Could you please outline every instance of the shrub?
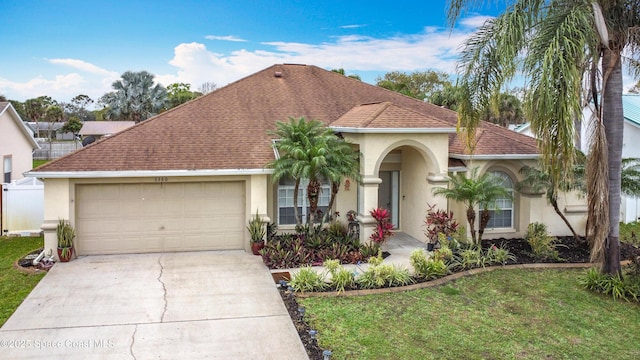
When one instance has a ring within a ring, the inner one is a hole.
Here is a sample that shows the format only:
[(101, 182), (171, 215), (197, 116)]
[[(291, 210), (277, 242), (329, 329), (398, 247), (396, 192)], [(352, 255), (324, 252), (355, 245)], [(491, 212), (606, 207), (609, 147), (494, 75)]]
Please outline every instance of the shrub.
[(383, 260), (381, 256), (369, 258), (369, 267), (356, 279), (356, 283), (363, 288), (368, 289), (386, 287), (410, 285), (413, 281), (408, 270), (403, 268), (388, 264), (382, 264)]
[(371, 240), (377, 244), (381, 245), (392, 235), (391, 230), (393, 228), (393, 224), (390, 221), (390, 215), (389, 210), (382, 208), (377, 208), (370, 211), (371, 216), (377, 221), (377, 225), (374, 231), (371, 236)]
[(620, 223), (620, 241), (626, 243), (640, 245), (640, 241), (638, 238), (638, 234), (640, 234), (640, 222), (635, 221), (628, 223)]
[(340, 220), (336, 219), (328, 223), (327, 229), (326, 229), (329, 235), (334, 238), (343, 238), (348, 237), (348, 229), (347, 225), (343, 223)]
[(373, 257), (376, 257), (380, 252), (380, 246), (376, 243), (372, 242), (368, 244), (361, 244), (360, 247), (360, 252), (362, 256), (363, 260), (367, 260)]
[(415, 271), (415, 275), (420, 278), (427, 280), (435, 279), (446, 275), (449, 270), (444, 260), (433, 257), (431, 257), (421, 249), (415, 249), (410, 256), (410, 261)]
[(451, 261), (453, 258), (453, 251), (446, 245), (441, 245), (441, 247), (434, 252), (434, 257), (441, 260), (446, 261), (444, 262)]
[(355, 278), (353, 273), (343, 267), (338, 260), (326, 260), (323, 264), (331, 276), (331, 286), (339, 292), (343, 291), (347, 288), (352, 288), (355, 284)]
[(629, 274), (629, 276), (622, 277), (620, 274), (613, 275), (605, 274), (594, 268), (587, 269), (587, 273), (579, 279), (580, 285), (589, 290), (611, 296), (615, 299), (624, 299), (627, 301), (633, 300), (637, 302), (640, 301), (640, 277)]
[(458, 252), (457, 258), (455, 262), (455, 266), (459, 267), (465, 270), (479, 267), (483, 267), (488, 260), (484, 255), (482, 249), (478, 246), (471, 246)]
[(317, 273), (314, 269), (308, 266), (306, 266), (301, 268), (297, 273), (293, 275), (289, 283), (289, 284), (295, 291), (304, 292), (308, 291), (313, 292), (320, 291), (326, 289), (328, 285), (324, 280), (322, 275)]
[(559, 260), (561, 259), (556, 248), (557, 238), (550, 236), (549, 237), (546, 224), (536, 222), (529, 224), (525, 235), (525, 239), (531, 247), (533, 257), (537, 260), (543, 260), (548, 259)]
[(509, 262), (516, 262), (517, 260), (516, 256), (509, 251), (503, 244), (500, 248), (493, 245), (487, 250), (486, 255), (488, 263), (496, 264), (505, 265)]
[(448, 238), (455, 234), (459, 224), (453, 219), (453, 212), (439, 209), (434, 211), (435, 205), (431, 206), (428, 206), (426, 218), (424, 222), (426, 229), (424, 233), (431, 243), (437, 243), (442, 236)]

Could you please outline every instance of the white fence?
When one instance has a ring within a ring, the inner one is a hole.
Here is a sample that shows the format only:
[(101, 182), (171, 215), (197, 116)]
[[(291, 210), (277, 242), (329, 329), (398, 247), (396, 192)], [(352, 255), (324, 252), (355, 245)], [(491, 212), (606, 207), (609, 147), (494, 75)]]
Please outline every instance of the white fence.
[(61, 157), (82, 148), (81, 142), (75, 141), (55, 141), (50, 144), (46, 139), (36, 139), (41, 149), (36, 149), (33, 154), (33, 158), (37, 160), (41, 160), (54, 159)]
[(40, 228), (43, 222), (44, 216), (44, 184), (40, 181), (34, 178), (26, 178), (8, 183), (2, 184), (2, 188), (0, 212), (2, 235), (18, 234), (27, 235), (40, 232)]

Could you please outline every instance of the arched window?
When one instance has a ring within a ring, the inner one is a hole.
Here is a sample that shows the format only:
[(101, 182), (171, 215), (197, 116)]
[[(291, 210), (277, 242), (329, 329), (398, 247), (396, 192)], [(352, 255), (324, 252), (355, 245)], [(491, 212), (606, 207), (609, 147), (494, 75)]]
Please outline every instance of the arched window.
[[(493, 228), (513, 228), (514, 204), (513, 200), (508, 198), (497, 198), (495, 204), (496, 206), (494, 210), (490, 210), (490, 214), (491, 216), (487, 226), (488, 229)], [(512, 179), (505, 172), (499, 171), (490, 172), (500, 180), (501, 178), (502, 186), (509, 190), (513, 197), (513, 189), (514, 187)]]

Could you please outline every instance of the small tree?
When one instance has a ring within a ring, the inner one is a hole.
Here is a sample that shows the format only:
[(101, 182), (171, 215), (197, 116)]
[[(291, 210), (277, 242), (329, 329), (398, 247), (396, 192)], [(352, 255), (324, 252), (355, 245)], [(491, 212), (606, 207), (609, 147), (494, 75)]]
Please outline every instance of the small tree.
[[(496, 199), (503, 197), (511, 197), (511, 193), (502, 186), (500, 179), (489, 173), (485, 173), (480, 176), (477, 175), (478, 167), (472, 169), (470, 178), (464, 173), (457, 173), (450, 177), (449, 184), (449, 188), (435, 187), (432, 192), (436, 195), (441, 195), (450, 200), (462, 202), (467, 206), (466, 215), (470, 228), (472, 239), (474, 243), (480, 243), (484, 229), (489, 220), (490, 215), (488, 210), (494, 203)], [(482, 204), (483, 206), (483, 218), (480, 224), (480, 237), (476, 236), (475, 224), (476, 214), (475, 208)]]

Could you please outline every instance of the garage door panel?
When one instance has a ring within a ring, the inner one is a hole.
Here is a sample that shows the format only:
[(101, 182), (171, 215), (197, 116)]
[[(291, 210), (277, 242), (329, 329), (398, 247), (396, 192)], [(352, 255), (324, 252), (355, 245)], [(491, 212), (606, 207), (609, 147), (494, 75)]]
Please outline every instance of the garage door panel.
[(207, 182), (203, 183), (164, 183), (89, 185), (78, 185), (76, 191), (76, 225), (78, 236), (77, 242), (79, 254), (99, 254), (228, 249), (242, 249), (244, 243), (245, 223), (245, 199), (243, 182)]

